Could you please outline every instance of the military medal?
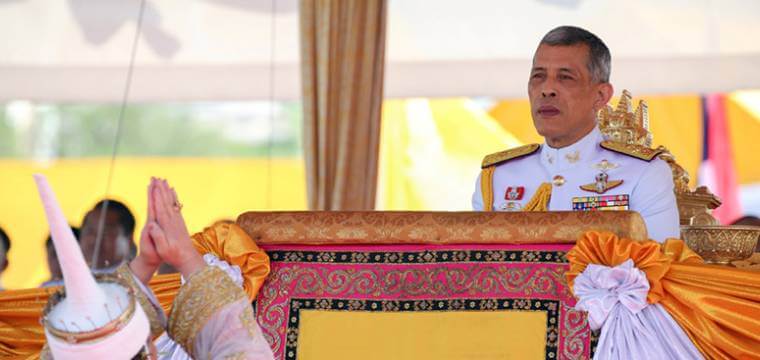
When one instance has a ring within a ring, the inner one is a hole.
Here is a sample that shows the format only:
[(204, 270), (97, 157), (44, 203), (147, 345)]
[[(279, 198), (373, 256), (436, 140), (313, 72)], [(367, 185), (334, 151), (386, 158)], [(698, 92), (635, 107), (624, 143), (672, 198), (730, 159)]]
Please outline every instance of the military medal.
[(610, 162), (605, 159), (593, 166), (600, 171), (595, 177), (595, 182), (593, 183), (582, 185), (579, 187), (583, 190), (600, 194), (603, 194), (609, 190), (622, 184), (624, 180), (609, 180), (609, 176), (606, 172), (619, 166)]
[(504, 197), (507, 202), (501, 205), (499, 209), (506, 211), (517, 211), (521, 210), (522, 206), (518, 201), (523, 199), (525, 191), (525, 186), (519, 186), (511, 187), (511, 186), (506, 189)]
[(621, 195), (610, 195), (592, 196), (574, 197), (572, 200), (572, 209), (575, 211), (591, 211), (614, 210), (629, 210), (629, 195), (625, 194)]
[(516, 202), (510, 202), (512, 201), (504, 203), (500, 206), (500, 210), (505, 211), (519, 211), (522, 209), (522, 205), (520, 203)]
[(505, 193), (505, 200), (509, 200), (513, 201), (518, 200), (522, 200), (524, 195), (525, 190), (524, 186), (522, 186), (510, 187), (512, 186), (508, 187)]

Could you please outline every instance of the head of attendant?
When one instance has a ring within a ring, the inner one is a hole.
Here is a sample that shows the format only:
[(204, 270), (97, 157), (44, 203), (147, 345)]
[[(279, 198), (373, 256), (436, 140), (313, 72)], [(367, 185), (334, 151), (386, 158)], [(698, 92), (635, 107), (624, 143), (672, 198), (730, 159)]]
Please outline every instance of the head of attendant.
[[(50, 281), (61, 281), (63, 278), (59, 260), (57, 255), (51, 235), (48, 235), (45, 245), (46, 251), (47, 262), (48, 266), (51, 276)], [(79, 228), (71, 227), (72, 231), (76, 240), (80, 238), (79, 232)]]
[(97, 263), (92, 267), (96, 269), (104, 269), (117, 266), (124, 261), (128, 261), (136, 255), (136, 246), (133, 235), (135, 227), (135, 217), (126, 205), (116, 200), (108, 199), (99, 202), (85, 215), (80, 231), (80, 245), (86, 262), (92, 266), (101, 218), (104, 214), (102, 237), (97, 258)]
[(534, 55), (528, 85), (528, 91), (534, 125), (538, 133), (545, 138), (547, 144), (554, 148), (562, 148), (573, 144), (593, 130), (597, 123), (596, 116), (599, 110), (608, 103), (613, 93), (613, 88), (609, 81), (611, 56), (608, 48), (597, 36), (581, 28), (570, 26), (561, 26), (550, 31), (542, 38)]
[(10, 249), (10, 239), (3, 229), (0, 227), (0, 275), (7, 269), (8, 265), (8, 252)]

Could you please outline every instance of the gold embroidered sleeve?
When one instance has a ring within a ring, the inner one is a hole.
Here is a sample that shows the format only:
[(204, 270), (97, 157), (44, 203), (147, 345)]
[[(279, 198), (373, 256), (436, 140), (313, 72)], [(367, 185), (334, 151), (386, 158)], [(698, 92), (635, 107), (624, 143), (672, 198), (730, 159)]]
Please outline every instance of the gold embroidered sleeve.
[(143, 287), (140, 286), (126, 262), (117, 268), (116, 273), (119, 277), (126, 281), (134, 292), (137, 300), (147, 316), (149, 320), (152, 340), (158, 338), (165, 330), (158, 312), (163, 310), (154, 306), (143, 291)]
[(191, 356), (195, 358), (194, 349), (195, 338), (214, 314), (225, 306), (234, 302), (247, 299), (246, 295), (241, 288), (236, 285), (223, 270), (213, 266), (208, 266), (193, 274), (181, 288), (174, 301), (172, 310), (169, 320), (168, 332), (171, 338), (185, 349)]

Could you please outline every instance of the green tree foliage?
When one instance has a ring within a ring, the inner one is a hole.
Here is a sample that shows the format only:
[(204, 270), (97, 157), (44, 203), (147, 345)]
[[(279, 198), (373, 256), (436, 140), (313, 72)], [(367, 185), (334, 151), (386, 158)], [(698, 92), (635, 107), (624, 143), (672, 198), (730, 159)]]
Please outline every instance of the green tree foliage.
[[(274, 104), (273, 108), (266, 102), (253, 103), (194, 103), (138, 104), (127, 106), (119, 132), (117, 156), (236, 157), (287, 157), (298, 156), (302, 153), (301, 136), (302, 123), (301, 106), (299, 102), (285, 102)], [(116, 104), (67, 104), (47, 105), (35, 105), (35, 115), (31, 124), (22, 128), (13, 126), (6, 111), (0, 111), (0, 157), (28, 157), (42, 152), (54, 157), (96, 157), (111, 156), (116, 138), (120, 106)], [(274, 111), (275, 117), (271, 117), (270, 111)]]

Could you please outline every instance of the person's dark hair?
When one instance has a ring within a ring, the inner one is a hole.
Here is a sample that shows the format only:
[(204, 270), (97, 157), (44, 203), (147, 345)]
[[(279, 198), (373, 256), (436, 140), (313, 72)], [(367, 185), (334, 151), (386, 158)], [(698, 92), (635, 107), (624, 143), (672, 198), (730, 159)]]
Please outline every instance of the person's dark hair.
[(760, 218), (753, 216), (748, 215), (740, 218), (731, 223), (731, 225), (745, 225), (760, 226)]
[[(45, 245), (46, 247), (52, 249), (53, 252), (55, 252), (55, 249), (53, 245), (52, 235), (48, 234)], [(80, 229), (77, 227), (71, 226), (72, 231), (74, 235), (76, 241), (79, 242), (80, 233)]]
[(0, 229), (0, 241), (2, 244), (3, 248), (6, 253), (9, 251), (11, 246), (10, 239), (5, 231), (1, 228)]
[[(102, 206), (107, 206), (108, 211), (113, 211), (118, 214), (119, 222), (123, 229), (126, 235), (131, 237), (134, 233), (135, 225), (135, 217), (126, 205), (116, 200), (110, 199), (106, 199), (99, 202), (94, 206), (93, 210), (102, 210)], [(96, 213), (98, 217), (100, 215)]]
[(584, 44), (588, 46), (589, 50), (589, 56), (587, 66), (593, 80), (597, 82), (608, 83), (611, 71), (611, 57), (609, 49), (601, 39), (592, 33), (584, 29), (573, 26), (560, 26), (549, 31), (542, 39), (540, 43), (552, 46), (570, 46), (580, 44)]

